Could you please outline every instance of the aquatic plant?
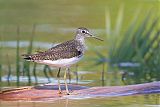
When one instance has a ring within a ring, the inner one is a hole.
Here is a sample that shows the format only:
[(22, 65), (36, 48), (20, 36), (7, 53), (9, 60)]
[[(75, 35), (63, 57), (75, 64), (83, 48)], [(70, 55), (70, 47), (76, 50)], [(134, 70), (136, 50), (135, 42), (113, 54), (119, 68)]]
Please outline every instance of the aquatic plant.
[[(28, 81), (28, 85), (32, 84), (31, 83), (31, 79), (30, 66), (30, 62), (28, 61), (24, 61), (23, 64), (23, 72), (24, 74), (27, 73)], [(30, 38), (29, 47), (27, 49), (27, 54), (31, 54), (32, 53), (33, 43), (35, 33), (36, 27), (36, 25), (34, 24), (32, 29), (32, 33)], [(33, 67), (33, 71), (35, 78), (36, 82), (37, 81), (36, 74), (36, 65), (35, 63)]]
[(20, 57), (19, 51), (19, 47), (20, 33), (20, 29), (18, 25), (17, 28), (17, 41), (16, 54), (16, 71), (17, 83), (16, 81), (18, 87), (19, 85), (20, 80), (19, 82), (20, 71), (20, 63), (19, 65), (20, 60), (19, 55)]
[(0, 83), (2, 81), (1, 76), (2, 78), (2, 64), (0, 64)]
[[(100, 54), (102, 53), (96, 52), (98, 57), (100, 57), (96, 60), (96, 64), (100, 64), (107, 63), (110, 65), (110, 69), (118, 68), (119, 70), (123, 70), (124, 73), (125, 71), (125, 75), (123, 75), (123, 79), (133, 79), (129, 82), (128, 80), (127, 84), (132, 84), (132, 82), (136, 83), (147, 82), (158, 80), (160, 80), (160, 72), (159, 74), (160, 68), (159, 66), (160, 62), (160, 30), (158, 26), (158, 18), (154, 17), (153, 19), (151, 12), (148, 12), (142, 21), (138, 24), (138, 12), (134, 15), (133, 19), (125, 32), (122, 32), (121, 30), (123, 19), (123, 8), (122, 6), (119, 10), (118, 16), (117, 17), (117, 21), (114, 29), (111, 29), (110, 11), (106, 10), (106, 39), (106, 43), (107, 51), (106, 49), (107, 54), (105, 55)], [(129, 75), (130, 73), (134, 75)]]
[(48, 65), (44, 65), (43, 72), (45, 76), (48, 80), (50, 82), (51, 82), (50, 78), (47, 73), (47, 71), (51, 72), (51, 70), (49, 66)]
[(7, 81), (9, 86), (10, 85), (10, 81), (11, 73), (12, 73), (11, 70), (11, 65), (8, 54), (6, 56), (7, 60), (8, 70)]

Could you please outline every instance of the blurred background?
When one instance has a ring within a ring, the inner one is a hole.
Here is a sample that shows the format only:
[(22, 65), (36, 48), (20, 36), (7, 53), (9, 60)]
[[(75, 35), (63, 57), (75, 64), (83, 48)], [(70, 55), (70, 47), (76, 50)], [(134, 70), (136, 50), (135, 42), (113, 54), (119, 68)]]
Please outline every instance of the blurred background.
[[(159, 54), (160, 47), (159, 40), (160, 42), (159, 32), (160, 32), (158, 20), (159, 16), (158, 9), (159, 11), (159, 2), (155, 0), (140, 0), (131, 1), (127, 0), (122, 2), (117, 0), (113, 1), (108, 0), (96, 1), (89, 0), (85, 1), (73, 1), (65, 0), (61, 1), (51, 0), (40, 1), (32, 0), (14, 0), (12, 1), (0, 0), (1, 9), (0, 10), (0, 57), (0, 77), (1, 84), (5, 85), (20, 85), (16, 82), (25, 82), (27, 86), (32, 83), (38, 83), (40, 77), (41, 82), (52, 82), (52, 76), (55, 77), (58, 69), (54, 68), (50, 68), (41, 64), (37, 64), (26, 62), (22, 59), (21, 55), (27, 53), (36, 53), (36, 51), (43, 51), (57, 44), (73, 38), (75, 34), (76, 29), (81, 26), (90, 29), (93, 34), (102, 38), (104, 42), (97, 41), (93, 39), (87, 39), (87, 51), (83, 60), (72, 68), (73, 81), (77, 70), (78, 71), (82, 81), (85, 80), (95, 80), (93, 79), (105, 80), (104, 84), (113, 85), (118, 85), (123, 83), (127, 84), (142, 83), (160, 80), (160, 69), (158, 65), (160, 64), (160, 52)], [(94, 85), (100, 85), (99, 82), (95, 82)], [(10, 81), (10, 84), (6, 83)], [(24, 86), (24, 83), (20, 84)], [(48, 77), (46, 78), (41, 78), (42, 77)], [(43, 81), (43, 79), (47, 81)]]
[[(21, 0), (0, 0), (0, 83), (1, 89), (5, 87), (15, 87), (49, 83), (53, 83), (57, 84), (57, 80), (56, 76), (58, 69), (49, 67), (48, 66), (31, 62), (27, 62), (23, 60), (21, 55), (27, 53), (36, 53), (36, 51), (43, 51), (57, 44), (73, 38), (78, 27), (86, 27), (95, 35), (105, 40), (102, 42), (92, 39), (87, 39), (87, 50), (83, 59), (76, 65), (72, 66), (68, 82), (72, 83), (81, 84), (88, 86), (98, 86), (125, 85), (143, 83), (155, 81), (160, 81), (160, 29), (159, 18), (160, 4), (159, 0), (86, 0)], [(63, 69), (60, 76), (63, 84)]]

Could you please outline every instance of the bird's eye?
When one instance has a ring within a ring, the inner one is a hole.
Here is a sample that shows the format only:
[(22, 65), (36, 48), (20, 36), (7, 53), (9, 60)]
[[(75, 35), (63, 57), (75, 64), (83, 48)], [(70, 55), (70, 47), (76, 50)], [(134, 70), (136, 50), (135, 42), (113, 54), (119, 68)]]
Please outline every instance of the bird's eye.
[(86, 33), (83, 29), (82, 32), (82, 33)]

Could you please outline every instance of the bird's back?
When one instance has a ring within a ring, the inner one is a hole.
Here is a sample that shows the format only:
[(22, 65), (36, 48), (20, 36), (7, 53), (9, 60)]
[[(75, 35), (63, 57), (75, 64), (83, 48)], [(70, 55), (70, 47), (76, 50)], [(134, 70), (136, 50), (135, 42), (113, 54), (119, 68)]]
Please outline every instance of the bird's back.
[(58, 45), (49, 49), (46, 51), (35, 54), (27, 55), (23, 55), (26, 57), (23, 59), (31, 60), (29, 61), (44, 60), (51, 60), (53, 61), (61, 59), (67, 59), (75, 57), (79, 57), (83, 55), (84, 51), (84, 48), (83, 43), (82, 45), (79, 41), (75, 40), (72, 40), (65, 42)]

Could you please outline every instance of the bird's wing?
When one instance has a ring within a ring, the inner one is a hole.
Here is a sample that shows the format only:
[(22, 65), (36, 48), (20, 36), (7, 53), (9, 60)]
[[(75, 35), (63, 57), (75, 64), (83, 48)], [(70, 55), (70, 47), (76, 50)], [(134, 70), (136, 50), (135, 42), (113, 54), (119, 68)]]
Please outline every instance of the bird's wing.
[(29, 55), (24, 55), (25, 57), (24, 59), (33, 61), (38, 60), (54, 60), (63, 59), (75, 57), (77, 56), (78, 57), (82, 55), (83, 54), (82, 51), (79, 50), (79, 48), (77, 48), (77, 44), (73, 44), (76, 43), (72, 41), (68, 41), (64, 43), (63, 43), (51, 48), (48, 50), (40, 53)]

